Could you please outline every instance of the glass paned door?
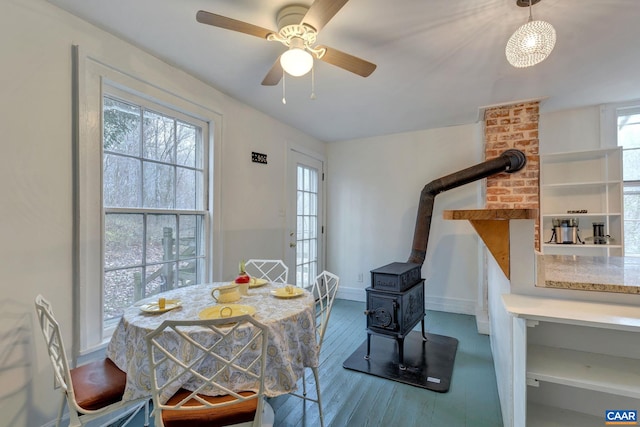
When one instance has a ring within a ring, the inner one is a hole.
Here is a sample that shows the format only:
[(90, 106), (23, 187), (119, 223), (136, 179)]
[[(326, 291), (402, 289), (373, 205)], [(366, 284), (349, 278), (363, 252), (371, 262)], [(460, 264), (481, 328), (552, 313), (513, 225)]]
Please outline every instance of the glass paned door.
[[(311, 287), (317, 275), (322, 269), (323, 228), (322, 223), (322, 161), (292, 150), (292, 159), (290, 163), (290, 176), (294, 177), (291, 184), (295, 184), (295, 189), (292, 188), (292, 199), (295, 205), (290, 207), (290, 222), (288, 239), (287, 264), (290, 270), (289, 281), (293, 282), (295, 276), (295, 284), (300, 287)], [(290, 274), (295, 271), (295, 275)]]

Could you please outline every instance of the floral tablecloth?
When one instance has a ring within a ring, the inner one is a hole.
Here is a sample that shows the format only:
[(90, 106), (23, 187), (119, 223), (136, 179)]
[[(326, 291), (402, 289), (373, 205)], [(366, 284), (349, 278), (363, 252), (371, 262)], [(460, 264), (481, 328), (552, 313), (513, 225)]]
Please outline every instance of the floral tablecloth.
[[(271, 291), (282, 285), (267, 284), (261, 287), (250, 289), (248, 294), (234, 304), (250, 305), (256, 309), (255, 319), (267, 325), (269, 345), (266, 362), (265, 395), (271, 397), (289, 393), (295, 390), (297, 381), (304, 372), (304, 368), (318, 366), (318, 352), (315, 333), (314, 301), (312, 295), (306, 291), (299, 297), (282, 299), (271, 296)], [(211, 290), (215, 287), (226, 283), (211, 283), (175, 289), (142, 301), (127, 309), (117, 327), (107, 348), (107, 356), (121, 369), (127, 373), (127, 383), (123, 399), (130, 400), (151, 396), (148, 357), (145, 336), (156, 328), (165, 320), (189, 320), (198, 319), (198, 314), (206, 308), (217, 304), (211, 296)], [(159, 314), (149, 314), (140, 310), (141, 303), (157, 301), (160, 296), (170, 299), (180, 299), (182, 307)]]

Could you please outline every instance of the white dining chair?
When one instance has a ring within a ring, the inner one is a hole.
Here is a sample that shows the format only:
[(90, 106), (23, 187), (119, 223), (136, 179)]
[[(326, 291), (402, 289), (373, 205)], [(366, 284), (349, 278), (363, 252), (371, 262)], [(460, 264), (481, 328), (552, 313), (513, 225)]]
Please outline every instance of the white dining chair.
[(79, 427), (97, 418), (111, 416), (101, 427), (112, 425), (115, 421), (122, 420), (119, 426), (123, 427), (127, 425), (143, 407), (145, 411), (145, 426), (149, 426), (149, 399), (141, 399), (133, 401), (123, 401), (122, 397), (125, 389), (126, 379), (126, 373), (119, 369), (110, 359), (106, 358), (95, 361), (70, 369), (59, 325), (54, 316), (51, 305), (42, 295), (38, 295), (35, 300), (36, 313), (47, 347), (48, 353), (54, 370), (54, 385), (62, 392), (63, 396), (56, 423), (56, 427), (60, 425), (65, 405), (69, 408), (69, 427)]
[(281, 260), (250, 259), (245, 264), (245, 270), (248, 275), (256, 278), (265, 279), (273, 283), (280, 284), (287, 284), (288, 278), (288, 268), (285, 263)]
[[(272, 425), (274, 417), (272, 408), (264, 401), (264, 384), (268, 331), (266, 326), (247, 315), (229, 318), (198, 320), (166, 320), (156, 329), (146, 336), (156, 427), (230, 426), (255, 427)], [(228, 387), (229, 377), (237, 384), (244, 384), (245, 389), (236, 390)], [(183, 388), (185, 382), (189, 382), (190, 388)]]
[[(339, 277), (334, 274), (327, 271), (324, 271), (317, 276), (311, 290), (315, 299), (316, 333), (318, 352), (320, 355), (323, 339), (325, 334), (333, 304), (339, 285)], [(306, 383), (305, 376), (302, 377), (303, 389), (302, 395), (294, 392), (291, 395), (310, 401), (315, 402), (318, 406), (321, 427), (324, 427), (323, 413), (322, 408), (320, 386), (319, 380), (318, 367), (311, 367), (314, 376), (316, 387), (316, 399), (307, 396)]]

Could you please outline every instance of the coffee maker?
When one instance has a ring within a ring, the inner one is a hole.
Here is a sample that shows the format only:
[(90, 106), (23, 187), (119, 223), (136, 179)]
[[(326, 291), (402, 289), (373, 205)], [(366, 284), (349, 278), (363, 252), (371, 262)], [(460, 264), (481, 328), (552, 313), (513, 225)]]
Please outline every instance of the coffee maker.
[(552, 224), (553, 226), (551, 239), (546, 243), (568, 244), (585, 243), (580, 239), (579, 232), (579, 222), (578, 218), (552, 218)]
[(606, 244), (608, 236), (605, 235), (604, 226), (604, 222), (594, 222), (592, 223), (593, 229), (593, 243), (596, 244)]

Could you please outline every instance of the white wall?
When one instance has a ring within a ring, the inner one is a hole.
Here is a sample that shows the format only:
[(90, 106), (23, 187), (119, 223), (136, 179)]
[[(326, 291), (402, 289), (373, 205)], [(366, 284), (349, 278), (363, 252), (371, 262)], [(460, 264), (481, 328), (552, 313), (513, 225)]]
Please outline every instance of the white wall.
[(539, 146), (540, 154), (589, 150), (593, 150), (601, 148), (600, 141), (600, 108), (597, 106), (592, 106), (576, 109), (559, 111), (551, 113), (541, 114), (539, 125)]
[[(364, 288), (370, 286), (370, 270), (395, 261), (406, 261), (411, 247), (417, 206), (421, 189), (431, 180), (483, 161), (481, 124), (474, 124), (328, 144), (328, 227), (327, 266), (341, 277), (340, 297), (361, 300), (365, 298)], [(445, 209), (470, 209), (483, 207), (480, 181), (441, 194), (436, 197), (431, 231), (423, 274), (427, 281), (426, 295), (428, 308), (461, 313), (476, 314), (484, 302), (476, 300), (483, 291), (477, 289), (482, 260), (477, 251), (477, 236), (466, 221), (443, 221), (441, 212)], [(540, 153), (588, 150), (600, 148), (600, 110), (598, 106), (541, 114), (539, 126)], [(359, 275), (363, 276), (363, 282), (358, 281)]]
[(496, 376), (497, 387), (500, 400), (504, 426), (513, 426), (513, 405), (514, 401), (513, 390), (513, 347), (512, 342), (513, 322), (511, 316), (506, 311), (502, 302), (502, 294), (510, 292), (510, 282), (492, 257), (487, 263), (487, 273), (489, 280), (488, 304), (490, 315), (490, 342)]
[[(238, 262), (243, 259), (285, 259), (285, 254), (289, 241), (286, 235), (287, 226), (285, 214), (289, 197), (286, 186), (288, 146), (292, 145), (325, 156), (325, 145), (303, 134), (241, 104), (235, 103), (225, 110), (223, 137), (224, 144), (222, 166), (223, 198), (222, 204), (223, 218), (224, 266), (222, 279), (231, 280), (238, 274)], [(251, 151), (268, 154), (268, 165), (250, 163)]]
[[(119, 69), (183, 96), (223, 116), (222, 142), (222, 226), (224, 269), (216, 274), (221, 278), (234, 277), (239, 259), (254, 256), (281, 258), (284, 250), (285, 168), (287, 143), (299, 144), (307, 149), (324, 154), (325, 144), (248, 107), (187, 75), (41, 0), (0, 0), (0, 51), (3, 65), (0, 69), (0, 128), (2, 132), (0, 162), (0, 278), (0, 320), (0, 426), (35, 427), (44, 425), (56, 416), (59, 393), (53, 391), (52, 372), (34, 314), (34, 298), (40, 292), (50, 300), (65, 331), (64, 339), (70, 350), (72, 318), (72, 225), (71, 45), (78, 44), (86, 52)], [(250, 163), (251, 150), (268, 154), (268, 166)]]
[[(328, 201), (327, 224), (328, 228), (327, 263), (329, 269), (341, 277), (341, 297), (364, 301), (366, 287), (370, 286), (370, 270), (394, 262), (403, 262), (408, 259), (412, 245), (418, 203), (422, 188), (431, 181), (483, 161), (483, 143), (478, 130), (479, 124), (474, 124), (348, 141), (328, 145)], [(426, 305), (431, 309), (462, 313), (475, 314), (478, 277), (478, 237), (467, 221), (444, 221), (441, 212), (446, 209), (470, 209), (479, 208), (480, 180), (442, 193), (436, 196), (426, 258), (422, 272), (426, 282)], [(358, 282), (359, 275), (363, 275), (363, 282)]]
[[(218, 277), (225, 280), (234, 277), (239, 259), (253, 257), (284, 257), (286, 145), (292, 143), (322, 154), (326, 145), (236, 101), (214, 89), (41, 0), (0, 0), (0, 54), (4, 60), (0, 72), (0, 127), (2, 131), (0, 163), (0, 271), (2, 295), (0, 301), (0, 426), (31, 427), (44, 425), (55, 417), (59, 397), (52, 390), (52, 373), (33, 314), (33, 298), (42, 292), (53, 304), (70, 349), (72, 314), (72, 264), (71, 44), (78, 44), (88, 53), (120, 69), (197, 102), (223, 116), (222, 143), (222, 212), (223, 268)], [(476, 124), (329, 144), (327, 148), (328, 179), (327, 186), (327, 268), (341, 276), (344, 295), (363, 300), (372, 269), (394, 261), (406, 261), (410, 251), (420, 190), (430, 181), (482, 161), (482, 140)], [(479, 181), (437, 195), (423, 276), (427, 279), (426, 295), (428, 308), (474, 314), (478, 292), (478, 237), (466, 221), (443, 221), (441, 210), (481, 207)], [(546, 152), (552, 139), (577, 144), (576, 149), (597, 148), (597, 107), (544, 115), (540, 123), (541, 152)], [(269, 166), (250, 163), (251, 150), (269, 154)], [(574, 125), (567, 128), (565, 117), (569, 117)]]

